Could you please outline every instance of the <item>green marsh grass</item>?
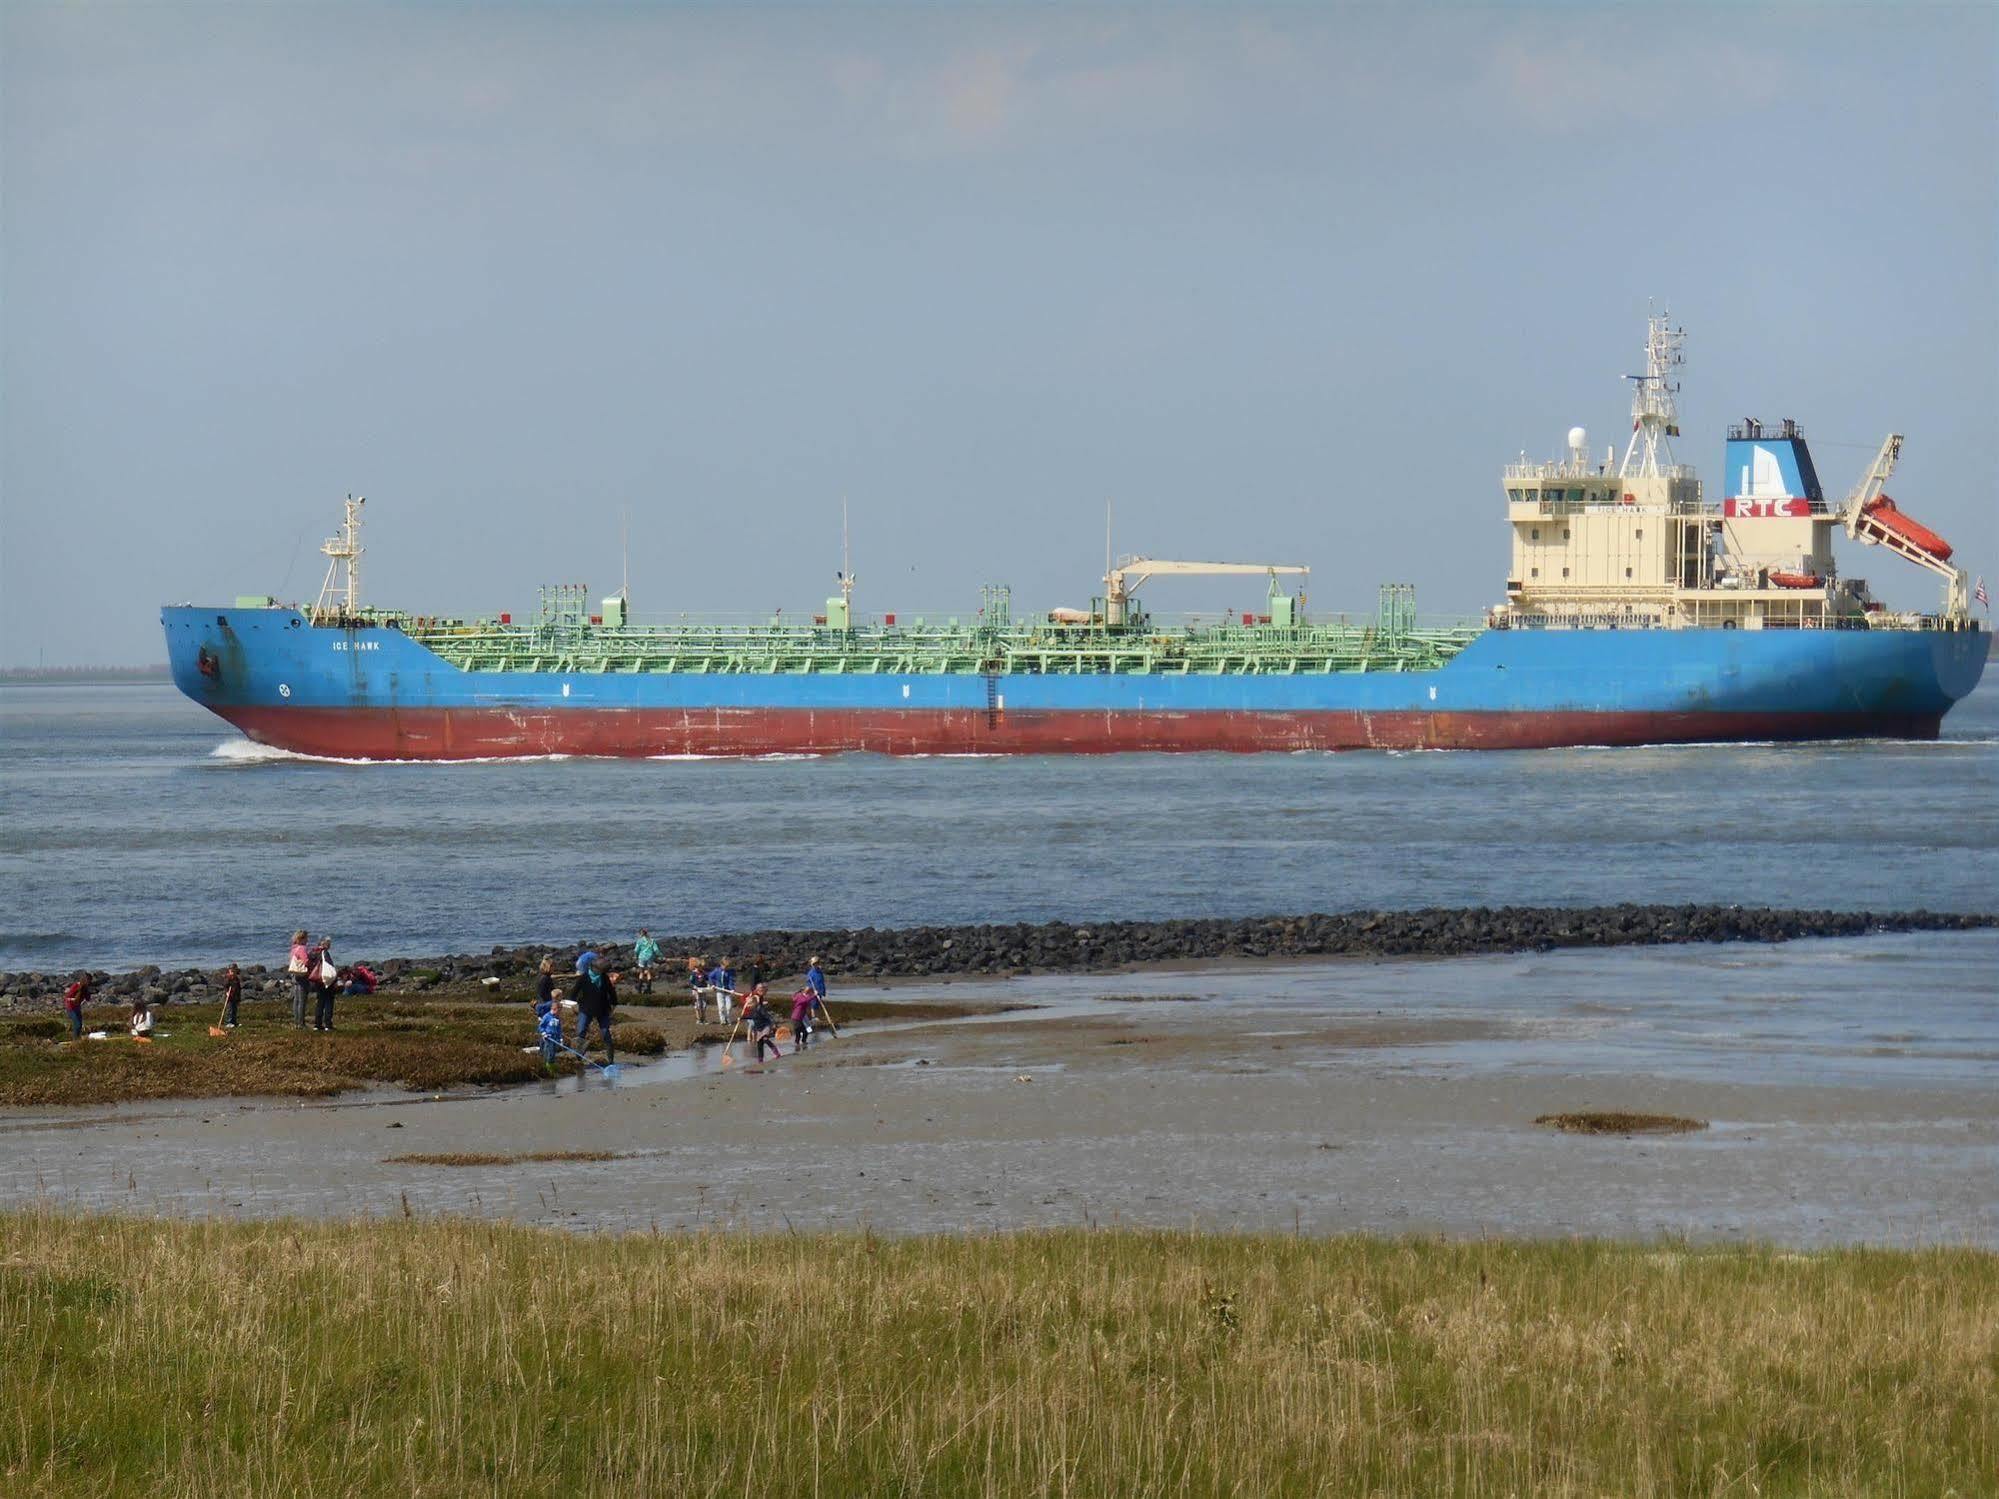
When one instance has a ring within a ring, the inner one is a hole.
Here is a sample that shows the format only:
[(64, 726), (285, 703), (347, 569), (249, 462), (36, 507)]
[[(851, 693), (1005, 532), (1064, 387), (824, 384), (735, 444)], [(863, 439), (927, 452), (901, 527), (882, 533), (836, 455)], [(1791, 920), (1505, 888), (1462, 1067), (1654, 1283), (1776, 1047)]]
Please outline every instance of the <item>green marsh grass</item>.
[[(367, 1087), (394, 1086), (423, 1091), (527, 1082), (548, 1075), (537, 1051), (529, 1050), (536, 1037), (526, 1004), (456, 1003), (404, 997), (340, 999), (332, 1034), (293, 1028), (287, 1004), (245, 1004), (240, 1028), (219, 1038), (208, 1033), (219, 1016), (219, 1005), (162, 1006), (155, 1011), (159, 1039), (137, 1044), (124, 1035), (128, 1006), (91, 1006), (85, 1025), (110, 1033), (103, 1041), (71, 1041), (60, 1018), (41, 1016), (0, 1019), (0, 1108), (93, 1105), (131, 1100), (262, 1095), (325, 1097)], [(667, 1036), (645, 1025), (629, 1025), (618, 1034), (620, 1055), (656, 1055), (669, 1048)], [(570, 1073), (582, 1064), (564, 1055), (553, 1070)]]
[(0, 1216), (0, 1492), (11, 1494), (1239, 1495), (1987, 1495), (1999, 1473), (1999, 1256), (1970, 1250), (1794, 1252), (1589, 1243), (1447, 1242), (1074, 1231), (963, 1238), (577, 1236), (492, 1224), (423, 1219), (347, 1224), (168, 1222), (27, 1212)]

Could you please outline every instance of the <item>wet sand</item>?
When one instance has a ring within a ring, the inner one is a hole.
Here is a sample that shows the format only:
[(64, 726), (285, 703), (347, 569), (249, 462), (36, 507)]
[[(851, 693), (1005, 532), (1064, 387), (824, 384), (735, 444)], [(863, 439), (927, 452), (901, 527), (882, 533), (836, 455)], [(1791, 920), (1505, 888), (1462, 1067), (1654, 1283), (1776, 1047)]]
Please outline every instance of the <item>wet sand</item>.
[[(1989, 974), (1999, 939), (1986, 933), (1683, 955), (1632, 953), (1312, 965), (895, 988), (907, 1000), (1034, 1003), (1039, 1009), (953, 1020), (877, 1021), (764, 1069), (715, 1069), (712, 1048), (625, 1071), (623, 1076), (438, 1100), (381, 1094), (320, 1104), (206, 1101), (63, 1116), (0, 1116), (0, 1202), (207, 1215), (471, 1213), (589, 1229), (850, 1227), (897, 1233), (1119, 1223), (1246, 1229), (1758, 1239), (1787, 1243), (1999, 1243), (1999, 1044), (1963, 974)], [(1541, 1113), (1585, 1109), (1635, 1110), (1706, 1118), (1709, 1130), (1671, 1138), (1576, 1138), (1531, 1123)], [(394, 1153), (550, 1149), (618, 1149), (612, 1163), (452, 1168), (385, 1165)], [(1938, 999), (1884, 1015), (1884, 985)]]

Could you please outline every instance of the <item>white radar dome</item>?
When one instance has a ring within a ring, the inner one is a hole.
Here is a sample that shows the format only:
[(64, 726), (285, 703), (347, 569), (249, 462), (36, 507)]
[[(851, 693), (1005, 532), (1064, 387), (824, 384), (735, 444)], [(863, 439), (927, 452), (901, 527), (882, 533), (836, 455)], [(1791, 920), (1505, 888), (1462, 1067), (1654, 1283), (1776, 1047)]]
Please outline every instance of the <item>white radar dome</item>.
[(1574, 426), (1569, 429), (1568, 436), (1568, 445), (1571, 450), (1579, 452), (1587, 450), (1587, 430), (1581, 426)]

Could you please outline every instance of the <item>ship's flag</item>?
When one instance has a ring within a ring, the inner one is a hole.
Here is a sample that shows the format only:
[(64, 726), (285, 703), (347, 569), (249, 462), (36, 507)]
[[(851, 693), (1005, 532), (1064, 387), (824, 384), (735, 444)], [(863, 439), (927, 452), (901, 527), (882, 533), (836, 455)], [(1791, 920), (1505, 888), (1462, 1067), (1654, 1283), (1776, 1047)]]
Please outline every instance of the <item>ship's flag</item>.
[(1974, 596), (1978, 604), (1989, 607), (1990, 601), (1988, 592), (1981, 574), (1977, 581)]

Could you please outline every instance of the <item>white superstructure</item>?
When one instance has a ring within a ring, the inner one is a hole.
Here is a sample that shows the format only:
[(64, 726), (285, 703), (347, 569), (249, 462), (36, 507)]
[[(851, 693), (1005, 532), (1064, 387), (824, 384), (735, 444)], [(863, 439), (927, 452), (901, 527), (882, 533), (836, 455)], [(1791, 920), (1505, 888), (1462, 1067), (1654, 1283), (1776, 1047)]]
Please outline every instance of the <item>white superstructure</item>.
[[(1950, 546), (1899, 512), (1881, 492), (1902, 440), (1893, 436), (1853, 496), (1842, 506), (1826, 503), (1802, 431), (1790, 420), (1769, 427), (1750, 419), (1729, 429), (1723, 499), (1710, 503), (1692, 466), (1674, 462), (1670, 439), (1679, 435), (1676, 376), (1683, 363), (1684, 332), (1657, 315), (1648, 320), (1645, 374), (1633, 376), (1632, 432), (1620, 462), (1613, 448), (1593, 458), (1583, 428), (1570, 429), (1567, 456), (1549, 462), (1515, 461), (1503, 473), (1512, 544), (1505, 603), (1494, 611), (1494, 624), (1509, 626), (1721, 628), (1960, 627), (1969, 619), (1965, 574), (1949, 564)], [(1889, 616), (1860, 579), (1838, 576), (1833, 537), (1841, 529), (1866, 544), (1881, 545), (1945, 578), (1947, 597), (1940, 615)]]

